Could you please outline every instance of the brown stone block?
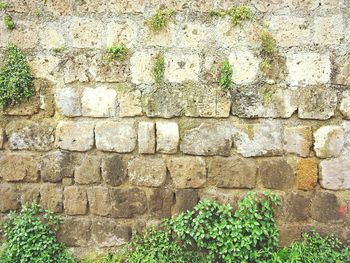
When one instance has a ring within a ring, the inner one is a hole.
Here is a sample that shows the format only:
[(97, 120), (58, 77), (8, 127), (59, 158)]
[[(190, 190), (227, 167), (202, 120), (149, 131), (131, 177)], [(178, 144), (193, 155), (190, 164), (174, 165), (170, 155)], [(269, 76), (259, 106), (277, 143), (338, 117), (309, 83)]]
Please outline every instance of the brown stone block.
[(149, 205), (150, 213), (155, 216), (160, 218), (167, 217), (171, 216), (171, 209), (174, 202), (174, 193), (169, 189), (153, 189), (150, 198)]
[(284, 201), (284, 209), (285, 217), (284, 215), (285, 220), (293, 222), (304, 221), (308, 219), (309, 215), (310, 203), (311, 199), (308, 195), (298, 192), (292, 192), (287, 195)]
[(0, 202), (0, 212), (6, 212), (10, 210), (14, 210), (19, 208), (20, 206), (20, 201), (19, 203), (20, 196), (15, 186), (16, 185), (8, 184), (1, 184), (0, 187), (0, 197), (1, 195)]
[(340, 220), (340, 216), (338, 210), (340, 205), (339, 204), (336, 196), (332, 193), (328, 192), (325, 192), (321, 191), (323, 192), (318, 192), (312, 200), (311, 207), (311, 217), (315, 220), (319, 222), (325, 223), (332, 222)]
[(98, 157), (92, 156), (83, 156), (80, 164), (75, 170), (75, 182), (79, 184), (91, 184), (98, 183), (101, 181), (100, 168), (100, 160)]
[(317, 185), (318, 173), (318, 164), (317, 160), (313, 159), (299, 159), (297, 162), (296, 172), (297, 180), (297, 188), (301, 190), (309, 190), (313, 189)]
[(125, 179), (127, 175), (127, 166), (124, 160), (122, 155), (114, 155), (102, 159), (102, 175), (104, 182), (110, 185), (115, 186), (121, 185)]
[(198, 203), (199, 199), (197, 191), (193, 189), (177, 189), (175, 193), (176, 202), (173, 210), (173, 214), (178, 214), (190, 210)]
[(63, 178), (68, 177), (72, 177), (73, 175), (73, 160), (71, 154), (67, 152), (55, 151), (56, 152), (49, 153), (43, 156), (41, 164), (41, 176), (44, 182), (51, 182), (53, 183), (62, 181)]
[(260, 163), (259, 170), (259, 176), (262, 183), (264, 187), (272, 189), (276, 189), (280, 190), (292, 188), (294, 184), (295, 178), (294, 172), (292, 168), (287, 162), (286, 160), (280, 159), (274, 160), (264, 161)]
[(59, 232), (58, 233), (58, 240), (63, 243), (67, 246), (75, 247), (78, 246), (87, 246), (91, 236), (91, 220), (88, 218), (77, 218), (67, 217), (69, 218), (65, 218), (64, 223), (61, 227)]
[(89, 204), (90, 206), (90, 212), (95, 215), (103, 216), (107, 216), (110, 212), (111, 206), (110, 200), (109, 189), (108, 187), (96, 186), (97, 187), (92, 187), (87, 190)]
[(87, 203), (88, 205), (87, 194), (85, 188), (80, 187), (76, 186), (69, 186), (64, 188), (64, 207), (66, 214), (71, 215), (83, 215), (87, 213)]
[(62, 189), (61, 187), (54, 184), (43, 184), (40, 189), (40, 194), (41, 196), (40, 201), (40, 205), (44, 208), (56, 213), (58, 212), (62, 212), (63, 208), (63, 196)]

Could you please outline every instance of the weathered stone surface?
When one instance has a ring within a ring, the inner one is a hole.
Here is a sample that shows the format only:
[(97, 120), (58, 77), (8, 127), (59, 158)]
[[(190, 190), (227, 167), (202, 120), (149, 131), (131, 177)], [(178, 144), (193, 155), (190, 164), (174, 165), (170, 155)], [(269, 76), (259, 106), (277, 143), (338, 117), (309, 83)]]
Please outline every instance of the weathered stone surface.
[(58, 2), (52, 0), (48, 0), (46, 4), (48, 11), (58, 16), (67, 15), (72, 12), (73, 4), (71, 1), (67, 0), (60, 1)]
[(154, 216), (159, 218), (170, 217), (171, 215), (171, 209), (174, 202), (175, 196), (171, 189), (152, 189), (152, 193), (150, 196), (149, 207), (150, 213)]
[(51, 49), (60, 48), (66, 45), (66, 42), (64, 36), (64, 31), (62, 27), (57, 23), (48, 23), (47, 25), (43, 25), (40, 29), (38, 33), (39, 33), (39, 40), (42, 47), (47, 49)]
[(32, 185), (34, 184), (30, 184), (28, 185), (24, 185), (20, 187), (21, 194), (20, 199), (22, 207), (24, 205), (29, 206), (34, 202), (39, 203), (40, 201), (40, 184)]
[(88, 88), (84, 89), (81, 100), (82, 106), (82, 115), (92, 117), (108, 117), (115, 116), (117, 108), (116, 91), (113, 89), (109, 89), (105, 87), (99, 87), (95, 88)]
[(286, 58), (287, 56), (287, 61), (288, 75), (287, 82), (292, 86), (304, 86), (309, 85), (324, 84), (330, 81), (331, 68), (331, 64), (330, 59), (328, 54), (321, 54), (309, 52), (304, 52), (300, 53), (288, 52)]
[(335, 190), (339, 190), (350, 189), (350, 158), (338, 158), (334, 159), (321, 161), (320, 166), (320, 183), (323, 188), (328, 189)]
[(288, 223), (290, 224), (281, 224), (279, 225), (280, 235), (279, 245), (280, 247), (284, 247), (289, 245), (295, 241), (299, 241), (301, 239), (303, 231), (302, 230), (302, 226), (301, 228), (300, 224), (292, 224)]
[(110, 61), (105, 60), (105, 54), (106, 53), (102, 52), (97, 54), (91, 58), (91, 64), (89, 69), (90, 75), (91, 73), (91, 78), (98, 82), (108, 83), (123, 82), (127, 81), (129, 72), (129, 67), (127, 61), (116, 61), (118, 60)]
[(95, 133), (96, 139), (96, 145), (97, 149), (104, 151), (117, 152), (124, 153), (131, 152), (135, 149), (136, 145), (137, 136), (134, 122), (127, 121), (123, 122), (105, 121), (96, 123)]
[(307, 157), (310, 153), (310, 149), (312, 145), (312, 131), (311, 127), (307, 126), (297, 126), (295, 127), (285, 127), (284, 130), (284, 138), (283, 136), (284, 144), (284, 151), (288, 153), (292, 153), (302, 157)]
[(172, 44), (172, 35), (174, 35), (175, 30), (175, 26), (173, 22), (174, 21), (169, 21), (168, 25), (160, 31), (158, 32), (153, 32), (146, 24), (145, 29), (145, 38), (144, 40), (147, 45), (150, 46), (170, 47)]
[(110, 7), (112, 12), (120, 13), (122, 12), (129, 13), (133, 13), (138, 12), (136, 13), (141, 13), (143, 12), (145, 8), (146, 2), (145, 0), (121, 0), (123, 1), (115, 0), (111, 0), (109, 3), (109, 7)]
[(267, 156), (282, 155), (283, 150), (282, 139), (282, 127), (280, 123), (276, 121), (264, 120), (257, 124), (248, 124), (241, 127), (235, 135), (234, 140), (235, 147), (237, 148), (237, 152), (245, 157), (260, 156)]
[(156, 136), (155, 133), (155, 124), (152, 122), (139, 122), (138, 127), (138, 137), (139, 153), (146, 154), (151, 154), (155, 153)]
[(260, 61), (258, 59), (251, 51), (247, 50), (239, 50), (232, 52), (229, 56), (229, 61), (231, 65), (235, 70), (233, 72), (232, 77), (232, 81), (236, 84), (241, 84), (245, 85), (253, 83), (256, 79), (259, 69), (259, 65)]
[(53, 183), (62, 181), (63, 178), (68, 177), (73, 177), (73, 172), (72, 157), (70, 153), (66, 152), (59, 151), (55, 151), (47, 154), (43, 156), (41, 163), (40, 173), (41, 177), (44, 182), (51, 182)]
[(0, 178), (6, 181), (11, 182), (22, 182), (20, 181), (29, 182), (36, 182), (38, 178), (38, 165), (37, 160), (35, 156), (30, 154), (5, 154), (0, 159)]
[(182, 54), (167, 53), (165, 56), (165, 69), (164, 76), (167, 81), (175, 83), (181, 83), (187, 81), (197, 81), (198, 79), (200, 68), (200, 57), (196, 54), (186, 54), (180, 53)]
[(304, 221), (308, 219), (309, 215), (309, 210), (310, 202), (311, 198), (307, 195), (302, 193), (296, 192), (292, 192), (287, 195), (284, 201), (284, 210), (285, 216), (284, 218), (288, 221), (295, 222)]
[(57, 56), (51, 55), (38, 55), (30, 60), (29, 63), (31, 67), (33, 75), (35, 78), (48, 80), (53, 82), (57, 82), (57, 81), (56, 77), (55, 77), (59, 67), (60, 60)]
[(85, 215), (87, 212), (87, 204), (88, 204), (86, 189), (78, 186), (69, 186), (64, 188), (64, 209), (66, 214), (71, 215)]
[(197, 155), (207, 155), (209, 156), (214, 155), (229, 156), (232, 144), (232, 136), (233, 132), (230, 126), (225, 124), (218, 124), (220, 125), (202, 123), (199, 127), (189, 130), (185, 131), (180, 146), (181, 151), (186, 154)]
[(320, 17), (316, 17), (314, 21), (315, 26), (315, 30), (313, 38), (313, 40), (316, 44), (323, 45), (332, 45), (340, 43), (344, 38), (344, 23), (342, 15), (332, 15), (334, 16)]
[(208, 42), (213, 41), (214, 34), (212, 34), (212, 32), (209, 27), (209, 25), (203, 24), (196, 22), (198, 23), (188, 23), (182, 24), (180, 30), (176, 30), (177, 45), (180, 47), (185, 48), (194, 48), (203, 46), (208, 44)]
[(86, 83), (89, 81), (89, 77), (88, 70), (90, 62), (90, 58), (85, 54), (74, 54), (68, 59), (64, 65), (64, 77), (65, 83), (70, 83), (77, 82)]
[(292, 167), (288, 164), (286, 160), (280, 159), (269, 161), (264, 161), (260, 163), (259, 170), (259, 178), (264, 187), (272, 189), (276, 189), (283, 190), (292, 188), (294, 186), (295, 178), (294, 172)]
[(156, 136), (157, 142), (156, 144), (157, 152), (164, 153), (176, 153), (178, 148), (179, 138), (179, 131), (177, 123), (173, 122), (156, 122)]
[(118, 110), (117, 110), (120, 117), (129, 117), (138, 116), (142, 115), (142, 114), (141, 91), (133, 89), (126, 85), (120, 84), (118, 84), (116, 88), (117, 94), (118, 106)]
[(244, 87), (236, 88), (231, 91), (232, 108), (231, 110), (232, 114), (243, 118), (264, 117), (264, 118), (271, 117), (277, 118), (278, 117), (287, 118), (291, 117), (293, 113), (297, 110), (298, 104), (298, 96), (296, 90), (279, 88), (274, 85), (266, 85), (260, 88)]
[(70, 21), (68, 25), (68, 29), (69, 45), (76, 48), (96, 48), (101, 46), (101, 39), (103, 31), (103, 25), (101, 21), (86, 18), (73, 17)]
[(341, 153), (344, 146), (344, 131), (341, 126), (337, 126), (333, 125), (334, 126), (324, 126), (318, 129), (314, 134), (314, 138), (315, 140), (314, 145), (314, 149), (318, 157), (321, 158), (338, 157)]
[(4, 148), (3, 147), (3, 146), (5, 139), (4, 137), (5, 133), (3, 128), (0, 128), (0, 149)]
[(105, 29), (103, 33), (103, 42), (104, 46), (111, 46), (112, 44), (120, 42), (126, 44), (127, 46), (131, 46), (138, 37), (138, 29), (137, 31), (138, 24), (133, 21), (133, 19), (130, 19), (124, 22), (116, 21), (112, 21), (108, 22), (105, 26)]
[(132, 81), (135, 84), (150, 84), (154, 83), (154, 80), (152, 74), (152, 67), (149, 66), (153, 64), (153, 59), (155, 55), (155, 54), (148, 52), (135, 52), (132, 56), (130, 60), (130, 64), (131, 64), (130, 68)]
[(8, 43), (12, 43), (23, 49), (34, 48), (38, 45), (38, 29), (35, 23), (27, 20), (12, 19), (16, 20), (15, 21), (16, 30), (9, 30), (5, 27), (5, 23), (0, 24), (0, 35), (1, 33), (0, 46), (5, 47)]
[(68, 246), (87, 246), (91, 236), (91, 219), (89, 218), (78, 218), (70, 217), (64, 219), (64, 223), (61, 227), (58, 233), (58, 240)]
[[(345, 91), (344, 93), (343, 91), (343, 96), (341, 101), (339, 109), (341, 113), (345, 119), (350, 119), (350, 91)], [(350, 72), (350, 68), (349, 71)], [(350, 73), (348, 74), (350, 75)]]
[(197, 191), (194, 189), (177, 189), (175, 193), (175, 198), (176, 202), (173, 210), (173, 214), (177, 214), (191, 210), (198, 203), (199, 199)]
[(114, 156), (110, 156), (102, 158), (102, 164), (101, 169), (102, 173), (102, 177), (105, 183), (110, 185), (115, 186), (121, 185), (124, 181), (127, 175), (127, 168), (123, 156), (119, 155), (112, 155)]
[(167, 163), (167, 166), (171, 176), (176, 188), (199, 188), (203, 186), (207, 180), (205, 160), (201, 157), (178, 157), (170, 159)]
[(53, 129), (48, 123), (42, 122), (39, 123), (31, 121), (15, 121), (6, 126), (6, 135), (7, 133), (9, 147), (13, 150), (28, 150), (47, 151), (51, 149), (53, 145), (54, 139), (53, 133)]
[(109, 215), (111, 207), (110, 200), (109, 188), (108, 187), (100, 186), (93, 186), (95, 187), (88, 188), (87, 191), (90, 210), (90, 212), (94, 215), (102, 216), (106, 216)]
[(112, 219), (104, 218), (100, 218), (92, 220), (91, 233), (91, 238), (94, 243), (99, 247), (111, 247), (120, 246), (124, 244), (130, 240), (131, 236), (131, 229), (129, 226), (123, 225), (116, 221)]
[(302, 119), (316, 119), (325, 120), (331, 118), (334, 114), (337, 104), (337, 96), (335, 90), (327, 87), (321, 86), (315, 86), (311, 87), (306, 87), (300, 90), (300, 94), (298, 112), (298, 117)]
[(76, 122), (68, 121), (62, 121), (57, 125), (56, 132), (56, 144), (59, 148), (67, 150), (76, 151), (80, 151), (82, 152), (90, 150), (93, 146), (94, 142), (94, 129), (95, 123), (88, 121), (80, 121)]
[(81, 116), (81, 107), (79, 89), (68, 87), (66, 87), (61, 89), (57, 89), (55, 92), (55, 98), (56, 104), (61, 114), (68, 117), (72, 117)]
[(316, 159), (313, 159), (310, 158), (306, 159), (300, 159), (297, 161), (296, 168), (297, 184), (297, 188), (301, 190), (310, 190), (315, 188), (317, 184), (318, 178), (318, 163)]
[(9, 184), (4, 184), (4, 183), (0, 185), (0, 193), (1, 197), (0, 202), (0, 211), (3, 212), (7, 212), (10, 210), (14, 210), (19, 208), (20, 206), (20, 196), (17, 190), (15, 185)]
[(336, 57), (335, 60), (336, 61), (335, 65), (336, 69), (335, 74), (335, 84), (344, 85), (350, 85), (350, 53), (349, 55)]
[(161, 186), (165, 183), (166, 177), (166, 165), (163, 159), (158, 159), (151, 158), (139, 157), (129, 161), (128, 167), (128, 173), (129, 179), (131, 183), (136, 185), (143, 186), (157, 187)]
[(233, 211), (236, 211), (238, 208), (238, 202), (243, 199), (246, 193), (243, 191), (239, 190), (234, 192), (230, 189), (219, 188), (213, 187), (207, 187), (199, 192), (200, 201), (201, 200), (212, 200), (222, 204), (227, 204), (231, 205)]
[(208, 177), (215, 183), (217, 187), (224, 188), (254, 188), (256, 183), (257, 167), (256, 163), (252, 160), (235, 156), (227, 158), (219, 157), (214, 157), (209, 159), (208, 166)]
[(95, 156), (91, 156), (85, 155), (87, 156), (83, 156), (80, 165), (75, 168), (74, 176), (75, 180), (76, 183), (81, 184), (90, 184), (99, 183), (101, 180), (100, 170), (101, 162), (99, 158)]
[(312, 200), (311, 205), (311, 217), (315, 220), (324, 223), (326, 223), (339, 220), (339, 216), (338, 212), (339, 204), (337, 198), (333, 193), (325, 192), (318, 192)]
[(43, 184), (40, 188), (40, 204), (44, 209), (48, 209), (53, 212), (56, 213), (62, 212), (63, 208), (63, 192), (61, 187), (54, 184)]

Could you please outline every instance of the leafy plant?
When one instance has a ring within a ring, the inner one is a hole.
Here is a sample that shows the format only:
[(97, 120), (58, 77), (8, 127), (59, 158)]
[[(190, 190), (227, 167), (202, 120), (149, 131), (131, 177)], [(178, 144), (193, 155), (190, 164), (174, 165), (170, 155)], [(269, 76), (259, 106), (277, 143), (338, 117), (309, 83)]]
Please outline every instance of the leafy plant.
[(156, 84), (159, 85), (163, 80), (165, 67), (164, 56), (160, 54), (159, 53), (155, 59), (154, 65), (152, 69), (152, 74)]
[(9, 6), (9, 4), (8, 3), (4, 1), (0, 1), (0, 10), (4, 10), (8, 8)]
[(236, 26), (242, 24), (243, 21), (248, 21), (252, 19), (253, 17), (253, 15), (251, 11), (248, 7), (244, 5), (241, 5), (237, 7), (233, 7), (227, 10), (211, 10), (209, 13), (210, 16), (220, 16), (218, 17), (230, 16), (233, 26)]
[(63, 263), (73, 263), (74, 261), (73, 257), (65, 250), (64, 246), (57, 241), (56, 237), (56, 233), (62, 220), (51, 212), (41, 208), (36, 204), (34, 203), (28, 207), (24, 206), (19, 213), (11, 212), (8, 220), (5, 224), (3, 230), (5, 239), (4, 248), (0, 256), (0, 262), (5, 263), (48, 263), (52, 262)]
[(222, 63), (221, 69), (219, 83), (220, 87), (224, 89), (230, 89), (232, 84), (232, 78), (233, 70), (228, 60), (224, 60), (223, 65)]
[(157, 11), (147, 22), (147, 24), (152, 31), (154, 32), (158, 32), (160, 31), (168, 25), (170, 19), (174, 16), (175, 12), (174, 10), (167, 8), (161, 8), (157, 10)]
[(97, 258), (86, 258), (79, 262), (82, 263), (121, 263), (126, 261), (127, 259), (127, 251), (124, 249), (121, 250), (115, 253), (108, 253), (107, 255)]
[(17, 48), (17, 46), (13, 44), (9, 44), (6, 49), (4, 62), (2, 67), (0, 69), (0, 109), (1, 107), (5, 108), (12, 105), (17, 104), (28, 98), (32, 96), (34, 92), (34, 84), (33, 79), (29, 65), (26, 60), (25, 56), (21, 50)]
[(106, 49), (106, 56), (107, 60), (111, 61), (115, 60), (122, 61), (126, 60), (128, 56), (129, 50), (124, 43), (119, 43), (121, 44), (114, 44)]
[(11, 16), (7, 15), (3, 17), (3, 19), (5, 27), (9, 30), (11, 31), (15, 29), (15, 23), (12, 18)]

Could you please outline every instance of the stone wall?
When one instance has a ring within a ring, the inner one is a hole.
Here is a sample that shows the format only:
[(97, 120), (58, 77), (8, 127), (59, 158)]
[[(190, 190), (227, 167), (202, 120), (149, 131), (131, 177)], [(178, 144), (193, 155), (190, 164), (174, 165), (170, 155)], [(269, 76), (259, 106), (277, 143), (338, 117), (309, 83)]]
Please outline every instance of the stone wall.
[[(277, 214), (284, 245), (311, 227), (343, 237), (350, 236), (350, 214), (346, 208), (350, 202), (350, 2), (346, 0), (260, 0), (240, 1), (218, 0), (63, 0), (57, 1), (9, 0), (10, 7), (6, 13), (11, 15), (17, 26), (12, 33), (0, 25), (0, 59), (8, 42), (13, 42), (26, 52), (36, 80), (36, 95), (29, 101), (6, 111), (0, 117), (0, 218), (4, 218), (7, 212), (35, 199), (44, 207), (61, 214), (67, 219), (60, 234), (60, 239), (77, 252), (89, 249), (115, 247), (128, 240), (132, 232), (163, 218), (191, 208), (201, 199), (210, 198), (237, 206), (237, 201), (249, 190), (273, 189), (282, 196), (284, 204)], [(264, 23), (277, 41), (278, 55), (267, 74), (260, 71), (261, 53), (258, 31)], [(210, 9), (228, 8), (242, 3), (254, 12), (254, 21), (233, 27), (228, 17), (209, 17)], [(176, 11), (175, 17), (164, 30), (157, 34), (150, 31), (145, 22), (163, 4)], [(105, 49), (113, 43), (124, 42), (130, 50), (130, 57), (123, 62), (106, 63), (103, 59)], [(221, 63), (226, 57), (232, 66), (234, 87), (231, 91), (224, 91), (217, 85)], [(160, 86), (154, 85), (152, 70), (155, 56), (164, 51), (165, 65), (164, 83)], [(0, 11), (1, 22), (5, 13)]]

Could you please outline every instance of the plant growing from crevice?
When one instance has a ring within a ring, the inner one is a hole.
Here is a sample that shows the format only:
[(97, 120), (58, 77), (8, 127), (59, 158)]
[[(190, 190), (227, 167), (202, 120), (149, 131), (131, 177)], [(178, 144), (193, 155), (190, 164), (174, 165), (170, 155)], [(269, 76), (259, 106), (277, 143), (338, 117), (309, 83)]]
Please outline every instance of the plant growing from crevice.
[(4, 61), (3, 65), (0, 69), (0, 108), (6, 108), (13, 105), (17, 104), (27, 99), (33, 95), (34, 91), (34, 85), (32, 73), (28, 63), (24, 54), (17, 46), (13, 44), (9, 44), (6, 48)]
[(42, 15), (42, 11), (38, 8), (37, 8), (32, 11), (32, 15), (36, 17), (40, 17)]
[(232, 77), (233, 71), (232, 67), (227, 59), (223, 61), (220, 72), (219, 86), (223, 89), (227, 90), (231, 88), (232, 86)]
[(53, 52), (56, 53), (60, 53), (66, 50), (67, 48), (67, 46), (65, 45), (58, 47), (52, 49)]
[(260, 68), (264, 73), (268, 72), (271, 68), (271, 66), (278, 53), (278, 51), (276, 41), (270, 32), (269, 32), (264, 29), (260, 31), (259, 35), (261, 43), (261, 52), (262, 60), (260, 64)]
[(154, 62), (153, 68), (152, 69), (152, 73), (154, 80), (156, 84), (156, 85), (160, 85), (163, 81), (165, 68), (165, 64), (164, 57), (162, 54), (158, 54), (155, 59)]
[(171, 9), (163, 7), (159, 9), (158, 9), (154, 15), (150, 18), (148, 19), (146, 23), (150, 29), (150, 30), (154, 32), (158, 32), (165, 28), (173, 17), (175, 13), (175, 11)]
[(105, 50), (105, 59), (110, 62), (113, 61), (124, 61), (127, 59), (129, 52), (129, 50), (124, 43), (120, 43), (118, 44), (113, 44)]
[(9, 4), (8, 3), (4, 1), (0, 1), (0, 10), (6, 10), (9, 6)]
[(240, 6), (229, 8), (231, 9), (223, 10), (210, 10), (209, 15), (213, 17), (216, 16), (221, 17), (228, 16), (232, 19), (231, 20), (233, 26), (241, 25), (244, 21), (248, 21), (252, 20), (253, 16), (252, 12), (248, 7), (244, 5), (240, 5)]
[(16, 25), (11, 16), (7, 15), (5, 15), (3, 19), (4, 24), (6, 28), (10, 31), (14, 30)]

